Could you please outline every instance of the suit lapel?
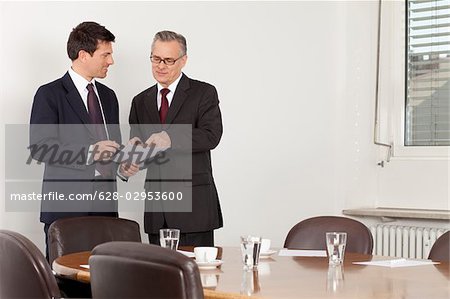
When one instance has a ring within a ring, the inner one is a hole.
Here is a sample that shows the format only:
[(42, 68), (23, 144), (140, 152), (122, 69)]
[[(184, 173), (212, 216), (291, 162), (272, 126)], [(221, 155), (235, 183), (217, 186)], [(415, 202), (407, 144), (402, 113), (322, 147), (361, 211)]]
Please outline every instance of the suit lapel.
[(89, 131), (92, 136), (96, 136), (94, 129), (90, 124), (90, 121), (88, 113), (79, 93), (78, 92), (70, 76), (67, 72), (62, 79), (63, 84), (67, 91), (66, 97), (69, 104), (71, 106), (75, 113), (80, 119), (82, 124), (86, 125)]
[(146, 100), (145, 98), (144, 104), (147, 110), (148, 114), (147, 114), (150, 118), (149, 124), (150, 123), (157, 124), (161, 122), (157, 106), (157, 86), (155, 85), (147, 92), (146, 96)]
[(78, 116), (83, 124), (88, 124), (90, 123), (89, 116), (87, 112), (86, 108), (73, 82), (70, 77), (70, 76), (67, 71), (67, 73), (63, 76), (62, 80), (63, 84), (67, 91), (66, 97), (70, 106), (71, 106), (74, 111)]
[(99, 95), (102, 108), (105, 120), (104, 119), (105, 124), (111, 124), (112, 122), (112, 117), (113, 117), (111, 109), (113, 108), (112, 105), (108, 104), (109, 100), (109, 96), (103, 85), (102, 85), (97, 82), (96, 83), (96, 87)]
[(187, 90), (190, 86), (189, 82), (189, 78), (183, 74), (179, 82), (167, 114), (166, 122), (167, 124), (171, 124), (175, 118), (187, 97)]

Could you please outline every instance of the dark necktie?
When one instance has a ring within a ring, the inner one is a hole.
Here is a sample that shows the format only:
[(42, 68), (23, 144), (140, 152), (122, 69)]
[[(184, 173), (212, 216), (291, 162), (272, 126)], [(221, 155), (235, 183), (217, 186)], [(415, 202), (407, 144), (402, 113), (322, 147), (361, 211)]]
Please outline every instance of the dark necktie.
[(105, 140), (107, 139), (106, 132), (104, 126), (104, 122), (101, 111), (100, 105), (92, 83), (91, 83), (87, 85), (88, 92), (88, 96), (87, 99), (89, 116), (91, 121), (91, 124), (97, 125), (99, 126), (95, 126), (95, 128), (97, 135), (98, 140)]
[[(104, 124), (104, 122), (99, 101), (93, 87), (92, 83), (87, 84), (88, 93), (87, 102), (88, 106), (88, 110), (91, 123), (95, 129), (96, 135), (98, 141), (107, 140), (107, 136)], [(96, 169), (103, 177), (110, 176), (112, 173), (111, 165), (109, 164), (96, 163)]]
[(168, 112), (169, 106), (168, 102), (167, 95), (170, 91), (170, 90), (166, 88), (162, 88), (160, 92), (161, 92), (161, 99), (160, 116), (161, 124), (164, 124), (166, 121), (166, 117)]

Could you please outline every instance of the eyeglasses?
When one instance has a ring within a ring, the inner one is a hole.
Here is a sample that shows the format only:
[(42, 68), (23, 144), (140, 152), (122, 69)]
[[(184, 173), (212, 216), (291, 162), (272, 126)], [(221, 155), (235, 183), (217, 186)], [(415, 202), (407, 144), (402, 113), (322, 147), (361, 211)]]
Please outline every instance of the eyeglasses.
[(164, 59), (160, 57), (151, 55), (153, 56), (150, 56), (150, 59), (153, 64), (159, 65), (162, 61), (165, 65), (170, 66), (175, 64), (175, 62), (182, 58), (184, 55), (181, 56), (176, 59), (170, 58), (166, 58)]

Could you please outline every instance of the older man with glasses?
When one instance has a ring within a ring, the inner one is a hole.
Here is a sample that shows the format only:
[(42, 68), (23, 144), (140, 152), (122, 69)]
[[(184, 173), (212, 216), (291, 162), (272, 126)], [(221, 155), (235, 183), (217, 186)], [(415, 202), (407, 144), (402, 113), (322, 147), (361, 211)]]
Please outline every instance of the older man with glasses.
[[(171, 128), (178, 124), (192, 127), (188, 143), (192, 144), (191, 153), (192, 163), (187, 180), (181, 174), (187, 169), (176, 166), (180, 172), (180, 176), (176, 178), (164, 176), (167, 165), (159, 163), (150, 163), (146, 166), (147, 170), (145, 189), (146, 193), (153, 196), (156, 189), (160, 192), (172, 191), (161, 188), (165, 181), (173, 181), (167, 186), (173, 186), (179, 178), (180, 184), (192, 186), (192, 205), (189, 211), (175, 211), (162, 208), (154, 210), (150, 208), (150, 197), (146, 201), (146, 211), (144, 215), (145, 232), (149, 234), (149, 243), (159, 244), (159, 230), (163, 228), (176, 228), (181, 230), (179, 245), (206, 246), (214, 246), (214, 230), (223, 226), (222, 214), (217, 192), (212, 173), (211, 158), (210, 151), (218, 145), (222, 134), (222, 122), (217, 92), (214, 86), (207, 83), (188, 78), (182, 71), (187, 61), (187, 52), (186, 39), (180, 34), (169, 31), (161, 31), (155, 35), (151, 48), (151, 59), (152, 72), (157, 84), (143, 91), (133, 99), (129, 120), (131, 127), (131, 137), (138, 137), (148, 145), (158, 148), (168, 148), (166, 157), (168, 162), (172, 157), (172, 153), (176, 152), (180, 141), (176, 133), (172, 133)], [(157, 125), (160, 129), (155, 131), (146, 129), (146, 125)], [(172, 160), (172, 167), (176, 161)]]

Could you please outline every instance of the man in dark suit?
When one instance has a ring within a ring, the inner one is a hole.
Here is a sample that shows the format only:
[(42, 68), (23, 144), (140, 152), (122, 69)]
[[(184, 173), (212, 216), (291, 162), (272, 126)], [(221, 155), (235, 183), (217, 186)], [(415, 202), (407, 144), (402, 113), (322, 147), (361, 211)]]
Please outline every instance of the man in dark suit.
[[(32, 157), (45, 165), (42, 193), (43, 196), (54, 193), (63, 195), (66, 200), (58, 201), (42, 200), (40, 220), (43, 224), (47, 243), (47, 234), (50, 224), (60, 218), (91, 215), (117, 217), (117, 201), (100, 199), (112, 199), (116, 186), (117, 164), (110, 162), (111, 157), (117, 150), (121, 141), (119, 122), (119, 108), (117, 99), (113, 90), (94, 79), (107, 77), (108, 67), (114, 63), (112, 44), (116, 37), (103, 26), (93, 22), (84, 22), (75, 27), (69, 37), (67, 44), (68, 55), (73, 65), (63, 77), (40, 87), (35, 95), (31, 113), (30, 126), (30, 148)], [(122, 173), (127, 177), (133, 170), (125, 170), (122, 166)]]
[[(192, 188), (192, 205), (190, 211), (174, 211), (166, 208), (168, 204), (160, 209), (153, 209), (155, 202), (146, 201), (146, 211), (144, 215), (144, 222), (145, 230), (148, 234), (150, 243), (159, 244), (159, 228), (177, 228), (181, 230), (180, 245), (209, 246), (214, 246), (214, 230), (223, 226), (222, 216), (217, 192), (213, 177), (210, 151), (218, 145), (222, 135), (222, 123), (218, 97), (215, 87), (207, 83), (191, 79), (182, 73), (182, 69), (185, 65), (187, 60), (187, 52), (186, 41), (182, 35), (169, 31), (161, 31), (155, 35), (151, 49), (152, 72), (157, 84), (138, 94), (133, 100), (129, 118), (131, 129), (131, 137), (138, 137), (148, 145), (163, 148), (169, 148), (165, 153), (165, 159), (169, 163), (148, 163), (145, 187), (147, 194), (156, 190), (169, 193), (175, 184), (187, 185)], [(177, 162), (186, 144), (192, 147), (189, 153), (192, 164), (181, 168)], [(174, 125), (188, 125), (190, 130), (188, 143), (185, 139), (186, 134), (175, 132)], [(179, 173), (177, 178), (164, 176), (170, 166), (175, 169), (174, 173)], [(169, 187), (164, 189), (165, 181)], [(154, 130), (159, 124), (160, 130)], [(183, 179), (189, 177), (188, 183)], [(185, 171), (190, 171), (186, 176)]]

